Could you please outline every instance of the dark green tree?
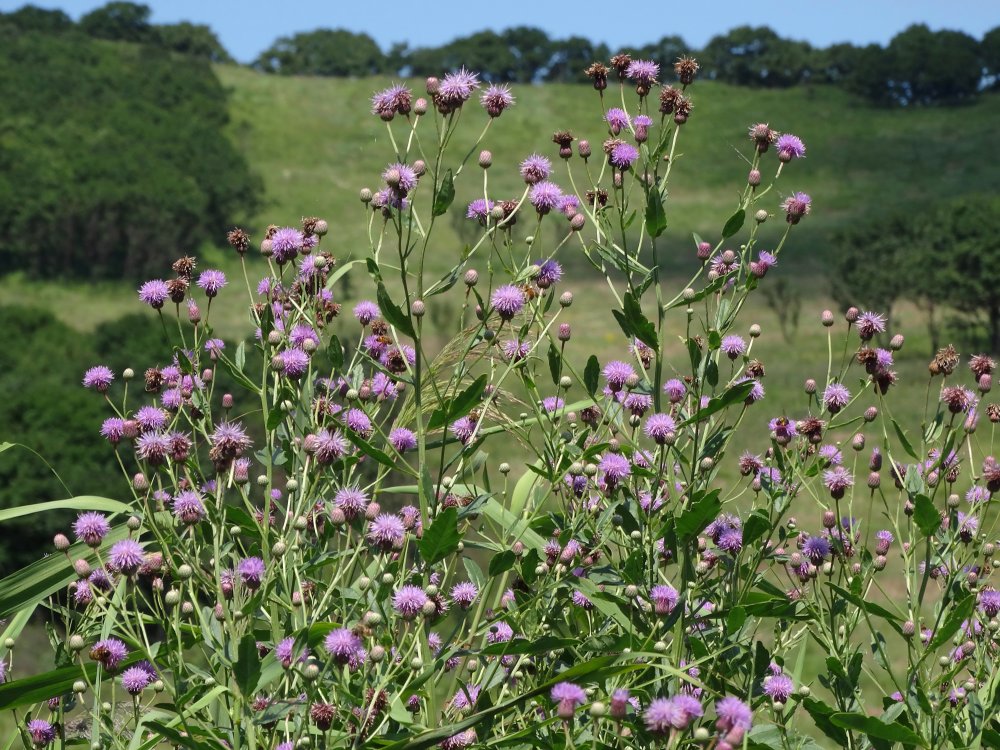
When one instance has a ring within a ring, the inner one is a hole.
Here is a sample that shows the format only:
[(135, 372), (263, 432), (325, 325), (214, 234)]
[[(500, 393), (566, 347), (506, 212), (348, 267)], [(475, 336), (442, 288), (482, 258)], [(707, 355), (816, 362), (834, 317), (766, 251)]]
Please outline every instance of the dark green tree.
[(208, 26), (186, 22), (169, 25), (162, 25), (155, 27), (162, 44), (168, 49), (183, 54), (203, 58), (214, 63), (232, 63), (233, 59), (221, 43), (216, 35)]
[(253, 65), (257, 70), (285, 75), (309, 75), (346, 77), (374, 75), (386, 69), (386, 57), (371, 36), (342, 29), (318, 29), (311, 32), (299, 33), (289, 37), (281, 37), (270, 47), (262, 52)]
[(814, 50), (807, 43), (783, 39), (769, 27), (740, 26), (724, 34), (713, 37), (702, 52), (700, 58), (707, 75), (718, 80), (744, 86), (786, 87), (795, 85), (808, 78), (814, 66)]
[(572, 82), (586, 82), (588, 79), (584, 71), (592, 62), (600, 60), (607, 60), (610, 54), (607, 46), (603, 44), (595, 44), (583, 37), (573, 36), (559, 40), (553, 40), (551, 44), (552, 53), (545, 76), (546, 81), (567, 83)]
[(75, 28), (72, 20), (67, 14), (60, 10), (42, 8), (32, 5), (26, 5), (15, 11), (0, 15), (0, 26), (6, 25), (22, 31), (36, 31), (50, 34), (64, 32)]
[(983, 67), (983, 71), (988, 87), (995, 89), (1000, 88), (1000, 26), (992, 29), (985, 34), (980, 42), (980, 54)]
[(983, 71), (978, 41), (965, 33), (953, 31), (931, 31), (926, 25), (918, 24), (910, 27), (893, 38), (885, 51), (888, 58), (889, 76), (885, 83), (890, 93), (890, 99), (896, 103), (905, 105), (920, 104), (955, 104), (969, 101), (977, 95)]
[(91, 36), (108, 40), (147, 43), (155, 43), (159, 41), (157, 30), (150, 22), (151, 8), (141, 3), (111, 2), (84, 15), (79, 22), (80, 29)]
[(665, 82), (671, 82), (675, 79), (672, 67), (678, 58), (684, 55), (692, 53), (692, 48), (679, 36), (673, 35), (663, 37), (656, 42), (644, 46), (636, 50), (633, 56), (638, 58), (651, 60), (659, 64), (661, 68), (660, 81)]

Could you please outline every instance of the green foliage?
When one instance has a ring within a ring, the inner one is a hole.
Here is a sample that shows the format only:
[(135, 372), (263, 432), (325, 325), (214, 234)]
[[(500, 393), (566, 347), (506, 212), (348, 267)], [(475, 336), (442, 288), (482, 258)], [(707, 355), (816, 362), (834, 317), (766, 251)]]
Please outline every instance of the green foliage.
[(256, 205), (259, 184), (222, 130), (227, 120), (225, 92), (205, 61), (174, 56), (154, 46), (110, 45), (73, 34), (18, 33), (10, 38), (0, 51), (0, 95), (6, 103), (0, 118), (3, 142), (0, 152), (0, 219), (7, 230), (0, 242), (0, 272), (22, 269), (39, 276), (112, 277), (136, 279), (162, 268), (180, 253), (189, 253)]
[(80, 20), (80, 29), (90, 36), (113, 41), (148, 43), (157, 41), (157, 32), (150, 22), (151, 8), (146, 5), (127, 2), (111, 2), (86, 14)]
[(186, 22), (175, 24), (158, 26), (157, 29), (161, 45), (177, 53), (203, 58), (214, 63), (233, 63), (233, 59), (221, 43), (216, 35), (208, 26)]
[(709, 76), (721, 81), (743, 86), (787, 87), (802, 83), (811, 65), (812, 47), (806, 43), (783, 39), (769, 27), (740, 26), (726, 33), (712, 38), (699, 56)]
[(254, 63), (254, 67), (265, 72), (287, 75), (353, 76), (364, 76), (382, 72), (385, 67), (385, 56), (372, 37), (366, 34), (358, 34), (342, 29), (318, 29), (311, 32), (299, 33), (289, 37), (281, 37), (270, 47), (262, 52)]

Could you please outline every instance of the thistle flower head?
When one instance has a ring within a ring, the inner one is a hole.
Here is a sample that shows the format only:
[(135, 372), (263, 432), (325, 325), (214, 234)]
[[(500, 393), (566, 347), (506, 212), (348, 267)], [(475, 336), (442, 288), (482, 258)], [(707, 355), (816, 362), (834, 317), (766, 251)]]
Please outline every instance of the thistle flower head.
[(508, 84), (494, 84), (489, 86), (480, 98), (481, 104), (489, 116), (493, 118), (499, 117), (501, 113), (514, 104), (515, 100)]
[(102, 393), (106, 393), (114, 379), (114, 374), (110, 368), (102, 365), (98, 365), (90, 368), (85, 372), (82, 382), (84, 387)]
[(126, 575), (131, 575), (138, 571), (144, 561), (144, 555), (143, 546), (133, 539), (125, 539), (115, 543), (110, 549), (108, 560), (109, 567)]

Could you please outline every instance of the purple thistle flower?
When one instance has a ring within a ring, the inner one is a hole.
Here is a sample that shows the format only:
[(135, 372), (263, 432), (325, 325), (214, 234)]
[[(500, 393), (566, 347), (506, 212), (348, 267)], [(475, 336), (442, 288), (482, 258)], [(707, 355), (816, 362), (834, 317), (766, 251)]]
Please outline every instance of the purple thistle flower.
[(747, 347), (745, 340), (741, 337), (737, 335), (728, 335), (722, 339), (720, 348), (732, 361), (745, 354)]
[(510, 90), (509, 84), (494, 84), (489, 86), (485, 92), (480, 96), (480, 102), (483, 107), (490, 117), (495, 118), (500, 116), (504, 110), (514, 105), (515, 99)]
[(973, 486), (965, 493), (965, 498), (969, 503), (974, 504), (985, 502), (989, 499), (990, 495), (989, 491), (985, 488), (980, 486)]
[(476, 420), (469, 416), (465, 416), (453, 422), (450, 426), (450, 430), (461, 443), (466, 444), (471, 441), (475, 434), (476, 430)]
[(580, 590), (576, 590), (572, 593), (571, 599), (574, 605), (583, 609), (588, 610), (593, 609), (593, 604)]
[(274, 259), (279, 263), (284, 263), (295, 258), (298, 253), (303, 249), (303, 235), (299, 230), (288, 227), (276, 230), (271, 238)]
[(539, 270), (534, 279), (537, 286), (542, 289), (550, 287), (561, 280), (563, 275), (563, 270), (561, 265), (553, 259), (549, 259), (538, 264)]
[(552, 396), (543, 399), (542, 404), (543, 410), (549, 413), (553, 413), (561, 409), (565, 406), (564, 400), (558, 397)]
[(148, 305), (154, 309), (161, 309), (169, 296), (169, 291), (167, 283), (160, 279), (155, 279), (144, 282), (140, 287), (138, 291), (138, 295), (141, 302)]
[(659, 444), (665, 444), (668, 435), (676, 431), (676, 421), (668, 414), (657, 413), (650, 416), (646, 421), (644, 428), (645, 434)]
[(782, 202), (781, 207), (786, 213), (786, 221), (791, 224), (797, 224), (802, 217), (811, 212), (811, 199), (809, 195), (803, 192), (797, 192), (787, 198)]
[(456, 693), (451, 702), (451, 706), (456, 710), (461, 710), (473, 707), (477, 701), (481, 691), (481, 686), (474, 684), (468, 684), (459, 689)]
[(886, 318), (880, 314), (875, 312), (866, 311), (859, 314), (855, 324), (860, 338), (864, 341), (869, 340), (878, 334), (883, 333), (886, 329)]
[(984, 589), (980, 592), (979, 601), (979, 609), (988, 617), (992, 618), (1000, 614), (1000, 591), (992, 589)]
[(475, 600), (478, 595), (478, 590), (474, 583), (468, 582), (462, 582), (455, 585), (451, 591), (451, 599), (464, 610), (468, 609)]
[(623, 130), (628, 128), (630, 123), (629, 117), (625, 111), (619, 108), (609, 108), (605, 115), (605, 118), (613, 135), (617, 135)]
[(615, 167), (622, 171), (630, 169), (639, 157), (639, 152), (633, 145), (624, 142), (616, 144), (613, 148), (609, 157), (609, 162)]
[(192, 525), (197, 523), (203, 519), (206, 514), (206, 510), (202, 500), (198, 493), (189, 490), (179, 493), (172, 503), (172, 510), (173, 514), (177, 520), (187, 525)]
[(210, 455), (215, 461), (215, 456), (229, 459), (239, 457), (246, 450), (252, 446), (252, 442), (241, 423), (237, 422), (220, 422), (210, 437), (211, 448)]
[(578, 212), (580, 204), (579, 198), (575, 195), (570, 194), (566, 194), (559, 199), (557, 207), (559, 212), (569, 217), (571, 217)]
[(406, 620), (412, 620), (420, 613), (422, 608), (429, 600), (425, 592), (420, 587), (412, 585), (404, 585), (394, 593), (392, 601), (393, 608)]
[(734, 696), (725, 696), (716, 703), (717, 727), (724, 732), (728, 732), (737, 727), (748, 731), (752, 725), (752, 711), (748, 705)]
[(350, 629), (340, 628), (332, 631), (327, 635), (324, 641), (324, 647), (328, 654), (333, 657), (335, 662), (342, 665), (347, 664), (363, 649), (361, 640)]
[(417, 444), (416, 436), (411, 430), (402, 427), (392, 428), (388, 436), (389, 442), (397, 452), (402, 453), (416, 448)]
[(348, 410), (344, 418), (347, 428), (365, 438), (369, 438), (374, 429), (371, 421), (367, 414), (362, 410), (357, 408), (353, 408)]
[(491, 297), (491, 305), (497, 312), (502, 320), (509, 321), (523, 308), (526, 300), (523, 290), (513, 285), (506, 285), (497, 288), (493, 293)]
[(393, 191), (400, 195), (407, 195), (417, 186), (418, 180), (418, 176), (411, 166), (401, 163), (392, 163), (382, 172), (382, 177)]
[(109, 442), (114, 445), (121, 441), (124, 437), (126, 429), (125, 421), (120, 418), (112, 417), (104, 420), (100, 432), (101, 436), (105, 438)]
[(347, 439), (337, 430), (324, 429), (313, 436), (313, 454), (319, 464), (328, 464), (346, 455), (349, 445)]
[(138, 424), (141, 432), (158, 431), (164, 428), (167, 424), (168, 416), (162, 409), (152, 406), (144, 406), (137, 410), (133, 418)]
[(598, 465), (599, 469), (603, 475), (606, 483), (611, 487), (616, 485), (631, 473), (631, 467), (628, 460), (620, 454), (608, 452), (603, 455)]
[(130, 539), (125, 539), (115, 543), (110, 549), (108, 563), (109, 567), (126, 575), (135, 574), (144, 562), (144, 553), (143, 548), (137, 541)]
[(835, 382), (828, 385), (824, 391), (823, 396), (823, 400), (824, 404), (831, 414), (835, 414), (842, 410), (850, 402), (851, 394), (847, 387), (840, 383)]
[(626, 78), (633, 81), (638, 85), (648, 88), (655, 83), (658, 75), (660, 66), (656, 63), (652, 61), (642, 60), (633, 60), (628, 65), (625, 72)]
[(547, 158), (534, 152), (524, 159), (520, 166), (520, 172), (521, 176), (526, 183), (530, 185), (534, 185), (545, 180), (551, 175), (552, 169), (551, 161)]
[(412, 93), (409, 88), (395, 83), (393, 86), (373, 94), (371, 112), (385, 121), (391, 121), (395, 114), (406, 115), (411, 111)]
[(819, 457), (832, 466), (840, 465), (843, 461), (842, 452), (834, 445), (822, 445), (818, 452)]
[(207, 297), (212, 298), (216, 296), (221, 289), (227, 285), (227, 280), (223, 271), (212, 269), (207, 269), (200, 274), (197, 283), (198, 286), (203, 289)]
[(749, 377), (742, 377), (735, 381), (736, 385), (749, 382), (752, 383), (751, 388), (745, 400), (746, 405), (751, 405), (760, 401), (765, 397), (765, 389), (760, 381)]
[(349, 487), (338, 490), (334, 497), (334, 505), (342, 511), (347, 520), (352, 520), (364, 514), (366, 510), (369, 500), (368, 496), (358, 488)]
[(542, 181), (533, 185), (529, 192), (529, 201), (538, 213), (543, 215), (548, 213), (552, 210), (558, 208), (563, 195), (561, 189), (554, 183), (547, 181)]
[(84, 512), (79, 515), (73, 526), (74, 533), (78, 541), (82, 541), (90, 547), (98, 547), (110, 530), (110, 524), (103, 514), (95, 512)]
[(820, 565), (831, 552), (831, 546), (829, 542), (826, 538), (819, 536), (810, 536), (803, 544), (802, 551), (809, 560), (816, 565)]
[(403, 541), (405, 536), (405, 528), (401, 518), (393, 514), (380, 514), (370, 523), (367, 538), (372, 545), (384, 551), (389, 551), (402, 548)]
[(628, 381), (632, 378), (637, 377), (634, 368), (628, 363), (616, 360), (608, 363), (603, 369), (603, 374), (609, 388), (613, 392), (618, 391), (625, 387)]
[(743, 543), (742, 536), (742, 530), (739, 528), (728, 528), (720, 533), (716, 539), (716, 543), (719, 548), (727, 552), (736, 555), (742, 548)]
[(774, 433), (777, 440), (786, 442), (797, 435), (795, 422), (783, 416), (770, 420), (769, 425), (770, 431)]
[(276, 644), (274, 651), (276, 658), (282, 665), (286, 669), (290, 667), (294, 660), (294, 637), (287, 637)]
[[(646, 727), (653, 735), (661, 736), (669, 734), (672, 730), (686, 729), (692, 720), (702, 715), (703, 711), (699, 702), (693, 696), (685, 695), (671, 698), (658, 698), (653, 700), (646, 709), (643, 716)], [(679, 702), (680, 697), (684, 699), (683, 703)]]
[(483, 198), (479, 198), (474, 200), (468, 205), (465, 218), (477, 220), (481, 224), (486, 225), (489, 215), (495, 204), (494, 202)]
[(438, 746), (443, 750), (460, 750), (469, 747), (477, 742), (478, 737), (474, 728), (470, 728), (444, 739)]
[(258, 557), (249, 557), (240, 561), (237, 567), (237, 572), (244, 586), (252, 591), (256, 591), (260, 586), (266, 571), (264, 563), (262, 559)]
[(28, 720), (26, 727), (33, 744), (37, 747), (42, 747), (51, 743), (57, 738), (57, 731), (55, 727), (45, 720), (37, 719)]
[(493, 644), (503, 642), (507, 642), (513, 639), (514, 633), (510, 625), (504, 621), (499, 621), (491, 626), (487, 636), (488, 643)]
[(82, 382), (84, 388), (93, 389), (100, 393), (106, 393), (114, 379), (114, 375), (111, 369), (102, 365), (89, 368), (85, 373)]
[(837, 498), (842, 497), (846, 489), (854, 485), (854, 480), (848, 469), (842, 466), (837, 466), (832, 469), (825, 471), (823, 475), (823, 482), (833, 497)]
[(459, 71), (446, 74), (440, 82), (438, 95), (443, 101), (456, 108), (469, 99), (474, 91), (479, 87), (478, 74), (470, 72), (463, 67)]
[(320, 337), (312, 326), (306, 323), (299, 323), (294, 326), (289, 334), (289, 340), (294, 347), (301, 348), (305, 346), (306, 342), (311, 340), (315, 344), (319, 344)]
[(310, 359), (307, 353), (300, 349), (293, 348), (287, 349), (278, 354), (276, 358), (280, 365), (280, 369), (283, 375), (293, 379), (297, 379), (303, 376), (308, 370)]
[(678, 601), (678, 592), (672, 586), (665, 584), (661, 584), (651, 588), (649, 595), (654, 607), (654, 612), (659, 615), (665, 615), (670, 613), (675, 607)]
[(797, 136), (790, 134), (783, 134), (777, 138), (775, 145), (778, 157), (780, 161), (785, 162), (791, 161), (792, 159), (805, 157), (806, 148), (802, 140)]
[(528, 341), (521, 341), (517, 339), (505, 341), (502, 347), (505, 358), (509, 361), (520, 361), (526, 358), (531, 350), (531, 343)]
[(765, 678), (762, 686), (764, 693), (770, 697), (772, 701), (783, 704), (788, 700), (794, 689), (794, 682), (786, 675), (779, 673)]
[(379, 317), (380, 313), (378, 305), (374, 302), (367, 300), (363, 300), (354, 307), (353, 312), (355, 317), (362, 326), (366, 326)]
[(134, 666), (125, 670), (120, 677), (122, 686), (129, 694), (134, 696), (138, 695), (152, 682), (152, 678), (147, 670), (139, 666)]
[(624, 408), (632, 414), (642, 417), (653, 405), (653, 399), (651, 395), (642, 393), (630, 392), (621, 399), (622, 393), (620, 390), (616, 395), (621, 401)]
[(120, 640), (116, 638), (109, 638), (95, 643), (91, 649), (89, 655), (92, 660), (98, 662), (106, 669), (113, 672), (125, 659), (128, 655), (128, 650), (125, 644)]
[(687, 389), (683, 382), (678, 379), (670, 379), (663, 385), (663, 390), (671, 403), (678, 403), (684, 399)]
[(568, 702), (574, 707), (586, 703), (587, 699), (585, 691), (576, 684), (569, 682), (560, 682), (553, 686), (550, 693), (551, 700), (555, 703)]

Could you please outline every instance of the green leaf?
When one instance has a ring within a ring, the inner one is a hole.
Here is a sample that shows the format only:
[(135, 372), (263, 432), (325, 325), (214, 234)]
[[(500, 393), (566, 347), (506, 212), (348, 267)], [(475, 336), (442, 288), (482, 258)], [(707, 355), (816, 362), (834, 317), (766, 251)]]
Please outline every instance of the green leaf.
[(940, 527), (941, 523), (941, 515), (935, 507), (930, 499), (925, 495), (917, 495), (914, 501), (914, 512), (913, 517), (919, 529), (924, 536), (933, 536)]
[(328, 289), (332, 289), (336, 282), (348, 272), (350, 268), (356, 264), (367, 261), (368, 260), (359, 258), (347, 262), (340, 266), (332, 273), (328, 277), (325, 286)]
[(516, 556), (512, 550), (505, 550), (493, 556), (490, 561), (488, 568), (488, 572), (490, 576), (496, 576), (509, 570), (514, 566), (516, 560)]
[[(526, 471), (521, 476), (515, 485), (509, 506), (511, 514), (515, 517), (520, 517), (523, 510), (526, 506), (532, 492), (539, 480), (539, 476), (532, 471)], [(542, 468), (542, 461), (537, 461), (535, 467)]]
[(745, 208), (741, 207), (727, 220), (722, 232), (723, 238), (728, 238), (736, 234), (742, 227), (745, 221), (746, 213)]
[(813, 697), (807, 697), (802, 701), (803, 705), (812, 718), (817, 727), (822, 731), (840, 747), (847, 747), (847, 736), (841, 727), (831, 722), (831, 718), (835, 710), (823, 702)]
[(339, 339), (336, 335), (332, 335), (327, 347), (327, 355), (334, 369), (339, 370), (343, 368), (344, 362), (344, 349)]
[(561, 358), (559, 350), (550, 342), (547, 354), (547, 357), (551, 378), (554, 385), (558, 386), (560, 376), (561, 364)]
[(587, 392), (591, 397), (595, 396), (599, 384), (600, 368), (599, 361), (595, 355), (591, 355), (588, 359), (584, 371), (584, 384)]
[(708, 493), (694, 499), (691, 506), (681, 512), (676, 518), (676, 531), (681, 542), (688, 542), (692, 540), (719, 514), (722, 504), (719, 498), (720, 491), (716, 489)]
[(237, 345), (234, 357), (236, 369), (241, 372), (245, 369), (246, 353), (246, 341), (242, 341)]
[(678, 426), (682, 427), (702, 421), (710, 416), (735, 404), (745, 401), (753, 387), (754, 382), (748, 381), (734, 386), (718, 397), (712, 398), (704, 408), (700, 409), (693, 415)]
[(381, 313), (388, 323), (405, 335), (414, 338), (415, 334), (409, 318), (400, 307), (393, 302), (384, 284), (378, 283), (376, 290), (376, 299)]
[(647, 202), (645, 214), (645, 223), (646, 229), (650, 236), (654, 238), (660, 236), (667, 227), (667, 220), (659, 190), (654, 187), (647, 192)]
[(948, 642), (961, 627), (963, 623), (971, 617), (975, 607), (976, 595), (970, 594), (954, 604), (943, 624), (936, 630), (927, 648), (927, 653), (932, 653)]
[(445, 173), (434, 199), (432, 212), (434, 216), (439, 216), (444, 214), (448, 209), (454, 200), (455, 196), (454, 180), (452, 170), (448, 169)]
[(561, 638), (553, 636), (542, 636), (534, 639), (520, 638), (505, 642), (492, 644), (479, 651), (483, 655), (504, 655), (527, 654), (538, 654), (560, 649), (572, 648), (580, 644), (580, 640), (575, 638)]
[(829, 718), (831, 723), (838, 727), (860, 731), (871, 737), (911, 745), (917, 745), (921, 747), (928, 747), (921, 736), (908, 727), (897, 722), (888, 723), (877, 717), (854, 713), (839, 712), (832, 714)]
[(659, 351), (659, 343), (654, 325), (644, 316), (638, 301), (632, 293), (626, 292), (623, 298), (623, 311), (612, 310), (614, 317), (625, 334), (638, 339), (655, 351)]
[(430, 565), (440, 561), (457, 550), (461, 539), (457, 526), (457, 510), (453, 507), (449, 507), (439, 514), (418, 542), (420, 553), (426, 563)]
[(909, 456), (915, 460), (920, 460), (899, 424), (898, 424), (894, 418), (891, 421), (897, 436), (903, 449)]
[(256, 640), (252, 633), (247, 633), (239, 643), (237, 661), (233, 670), (235, 681), (242, 694), (247, 697), (252, 697), (260, 679), (262, 668), (262, 663), (256, 647)]
[(482, 399), (489, 376), (485, 374), (478, 377), (475, 381), (459, 394), (448, 402), (445, 408), (435, 409), (428, 422), (427, 429), (431, 430), (438, 429), (468, 414)]
[(858, 595), (842, 587), (832, 583), (827, 583), (828, 586), (837, 593), (839, 597), (849, 602), (870, 615), (879, 617), (887, 621), (897, 632), (901, 632), (900, 619), (897, 615), (879, 605), (869, 601)]
[(373, 459), (380, 464), (389, 468), (401, 468), (389, 455), (374, 446), (352, 430), (348, 429), (341, 433), (349, 440), (363, 453)]
[(94, 496), (78, 496), (72, 498), (4, 509), (0, 511), (0, 522), (23, 516), (46, 512), (53, 510), (70, 510), (101, 511), (113, 513), (125, 513), (131, 510), (129, 506), (116, 500)]

